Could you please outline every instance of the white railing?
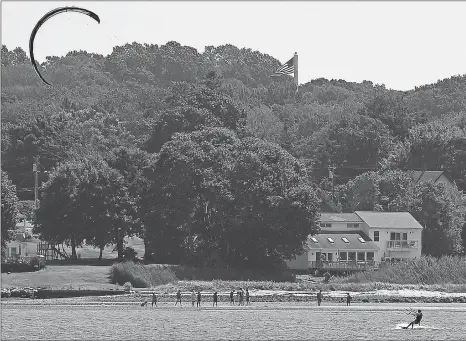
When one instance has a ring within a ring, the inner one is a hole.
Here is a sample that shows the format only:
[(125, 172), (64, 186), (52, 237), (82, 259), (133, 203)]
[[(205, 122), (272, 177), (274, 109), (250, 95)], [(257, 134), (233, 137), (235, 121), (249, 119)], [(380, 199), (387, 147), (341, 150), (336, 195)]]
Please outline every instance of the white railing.
[(402, 240), (399, 240), (395, 241), (388, 241), (387, 244), (387, 248), (392, 249), (417, 249), (418, 247), (418, 241), (410, 241)]

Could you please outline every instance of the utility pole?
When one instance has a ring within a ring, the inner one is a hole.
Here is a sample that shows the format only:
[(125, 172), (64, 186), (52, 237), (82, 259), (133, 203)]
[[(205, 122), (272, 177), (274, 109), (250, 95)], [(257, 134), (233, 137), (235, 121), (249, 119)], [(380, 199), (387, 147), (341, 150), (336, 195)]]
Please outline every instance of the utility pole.
[(336, 167), (334, 166), (328, 166), (329, 172), (329, 178), (331, 179), (332, 183), (332, 203), (335, 203), (334, 198), (334, 171)]
[(35, 198), (34, 202), (34, 206), (37, 211), (38, 205), (38, 159), (36, 156), (33, 166), (34, 178), (35, 182), (34, 191), (34, 198)]

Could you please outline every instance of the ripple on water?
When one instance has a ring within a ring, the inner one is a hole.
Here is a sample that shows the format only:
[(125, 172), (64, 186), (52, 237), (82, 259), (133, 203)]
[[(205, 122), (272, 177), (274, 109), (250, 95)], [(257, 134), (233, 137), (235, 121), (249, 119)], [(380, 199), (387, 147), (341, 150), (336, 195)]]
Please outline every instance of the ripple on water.
[(201, 310), (188, 305), (181, 307), (174, 307), (172, 303), (161, 304), (159, 308), (143, 308), (138, 305), (89, 306), (73, 305), (34, 305), (2, 304), (2, 340), (51, 340), (137, 340), (147, 339), (180, 340), (241, 340), (245, 339), (260, 340), (302, 340), (307, 339), (330, 340), (411, 340), (441, 339), (460, 340), (466, 335), (466, 324), (457, 324), (454, 329), (443, 326), (442, 322), (451, 320), (452, 309), (455, 309), (455, 321), (466, 321), (466, 306), (459, 305), (419, 307), (425, 310), (423, 322), (424, 328), (412, 330), (396, 329), (398, 325), (409, 321), (411, 317), (405, 314), (406, 305), (356, 306), (348, 307), (340, 305), (318, 307), (313, 304), (269, 304), (257, 303), (248, 307), (232, 307), (227, 305), (216, 308), (204, 306)]

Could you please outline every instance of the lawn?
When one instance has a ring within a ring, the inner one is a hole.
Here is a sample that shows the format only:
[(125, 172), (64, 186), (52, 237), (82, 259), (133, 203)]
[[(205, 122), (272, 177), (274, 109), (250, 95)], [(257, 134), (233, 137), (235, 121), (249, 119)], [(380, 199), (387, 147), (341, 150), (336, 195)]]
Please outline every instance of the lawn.
[(83, 265), (61, 266), (56, 266), (50, 265), (45, 268), (37, 272), (15, 273), (8, 274), (4, 273), (1, 274), (1, 280), (2, 288), (15, 287), (48, 287), (54, 289), (92, 289), (96, 290), (101, 289), (121, 288), (120, 286), (109, 283), (110, 266), (87, 266)]

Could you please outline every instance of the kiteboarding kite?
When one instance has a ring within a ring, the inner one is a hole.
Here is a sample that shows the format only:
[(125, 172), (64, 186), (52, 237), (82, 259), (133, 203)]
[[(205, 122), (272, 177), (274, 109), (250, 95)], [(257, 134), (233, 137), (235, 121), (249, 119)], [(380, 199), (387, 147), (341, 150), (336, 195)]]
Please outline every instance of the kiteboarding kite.
[(53, 10), (44, 15), (37, 23), (31, 33), (29, 44), (30, 59), (36, 71), (39, 76), (46, 84), (50, 85), (50, 83), (45, 80), (39, 71), (37, 64), (34, 58), (34, 54), (33, 47), (35, 37), (39, 29), (42, 25), (44, 23), (49, 19), (54, 16), (58, 14), (70, 11), (78, 12), (89, 16), (95, 20), (100, 24), (100, 19), (98, 15), (93, 12), (89, 10), (77, 7), (61, 7)]

